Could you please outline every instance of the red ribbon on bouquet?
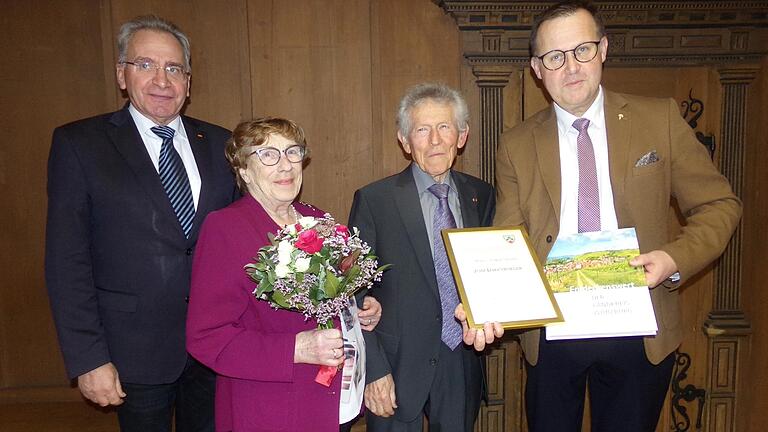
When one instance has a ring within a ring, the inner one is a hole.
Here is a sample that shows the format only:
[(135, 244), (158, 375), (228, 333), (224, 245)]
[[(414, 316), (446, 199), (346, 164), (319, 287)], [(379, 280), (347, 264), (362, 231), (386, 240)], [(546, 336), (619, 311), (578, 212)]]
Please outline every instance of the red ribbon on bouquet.
[(315, 378), (315, 382), (316, 382), (326, 387), (330, 387), (331, 383), (338, 372), (339, 368), (330, 366), (321, 366)]

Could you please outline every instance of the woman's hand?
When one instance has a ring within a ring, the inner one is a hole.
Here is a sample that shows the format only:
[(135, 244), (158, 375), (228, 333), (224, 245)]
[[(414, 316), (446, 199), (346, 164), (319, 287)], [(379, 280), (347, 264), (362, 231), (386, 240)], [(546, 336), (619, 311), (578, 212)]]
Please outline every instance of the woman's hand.
[(297, 334), (295, 340), (294, 363), (303, 363), (337, 367), (343, 363), (345, 358), (344, 354), (342, 334), (340, 329), (319, 329), (304, 331)]
[(362, 329), (368, 331), (373, 331), (380, 320), (382, 313), (382, 308), (378, 300), (370, 296), (365, 296), (363, 304), (358, 316)]

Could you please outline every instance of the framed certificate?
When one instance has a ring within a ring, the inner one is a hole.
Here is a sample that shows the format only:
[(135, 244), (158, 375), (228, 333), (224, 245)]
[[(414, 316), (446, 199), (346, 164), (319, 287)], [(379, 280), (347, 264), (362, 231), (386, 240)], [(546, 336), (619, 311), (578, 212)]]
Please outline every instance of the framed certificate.
[(449, 229), (442, 231), (447, 253), (461, 299), (465, 309), (470, 327), (481, 328), (485, 322), (500, 322), (504, 328), (515, 328), (536, 327), (551, 323), (563, 321), (562, 315), (540, 264), (523, 227), (489, 227), (483, 228)]

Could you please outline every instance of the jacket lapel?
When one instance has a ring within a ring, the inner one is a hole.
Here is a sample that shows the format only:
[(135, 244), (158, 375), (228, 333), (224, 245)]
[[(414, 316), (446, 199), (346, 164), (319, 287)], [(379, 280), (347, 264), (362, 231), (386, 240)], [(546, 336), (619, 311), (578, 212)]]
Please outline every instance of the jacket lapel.
[(212, 205), (214, 194), (212, 190), (213, 161), (212, 148), (209, 144), (207, 134), (199, 128), (198, 124), (186, 116), (181, 116), (184, 126), (195, 160), (201, 180), (201, 187), (198, 204), (189, 238), (195, 239), (206, 215), (213, 210)]
[(630, 144), (630, 136), (632, 117), (626, 108), (627, 102), (621, 95), (611, 92), (605, 91), (604, 113), (605, 117), (609, 159), (609, 167), (614, 204), (619, 228), (623, 227), (622, 221), (627, 221), (627, 210), (623, 200), (625, 183), (627, 173)]
[(468, 183), (465, 176), (456, 171), (452, 171), (452, 176), (453, 180), (456, 185), (460, 204), (463, 227), (467, 228), (472, 227), (476, 227), (480, 225), (480, 218), (478, 210), (478, 197), (475, 188)]
[(561, 176), (558, 132), (556, 116), (554, 112), (554, 108), (550, 108), (548, 115), (542, 121), (533, 131), (534, 140), (539, 168), (542, 178), (549, 195), (558, 223), (559, 225), (561, 204)]
[(138, 130), (135, 125), (126, 105), (122, 110), (116, 112), (110, 119), (110, 123), (113, 127), (107, 130), (107, 135), (117, 150), (123, 157), (133, 172), (137, 181), (148, 195), (160, 213), (174, 222), (172, 225), (177, 227), (178, 233), (183, 239), (183, 232), (160, 181), (159, 176), (147, 152)]
[(410, 165), (400, 173), (396, 179), (394, 195), (394, 201), (406, 232), (409, 241), (416, 256), (418, 262), (433, 294), (439, 299), (437, 284), (431, 250), (416, 185), (412, 175)]

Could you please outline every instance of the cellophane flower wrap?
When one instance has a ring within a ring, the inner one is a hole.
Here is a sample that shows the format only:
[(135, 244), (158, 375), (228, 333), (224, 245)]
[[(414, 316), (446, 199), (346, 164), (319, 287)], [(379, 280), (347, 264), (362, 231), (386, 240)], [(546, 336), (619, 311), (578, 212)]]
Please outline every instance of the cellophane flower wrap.
[(279, 230), (275, 236), (270, 235), (270, 244), (260, 249), (254, 263), (247, 264), (244, 269), (257, 285), (253, 293), (258, 299), (269, 301), (273, 308), (291, 310), (303, 313), (306, 320), (313, 319), (317, 321), (318, 327), (324, 329), (333, 328), (333, 318), (338, 316), (347, 305), (347, 299), (361, 289), (370, 289), (375, 281), (380, 281), (382, 273), (388, 266), (379, 267), (377, 259), (367, 244), (359, 238), (359, 231), (336, 222), (331, 215), (326, 213), (323, 217), (301, 217), (297, 223)]

